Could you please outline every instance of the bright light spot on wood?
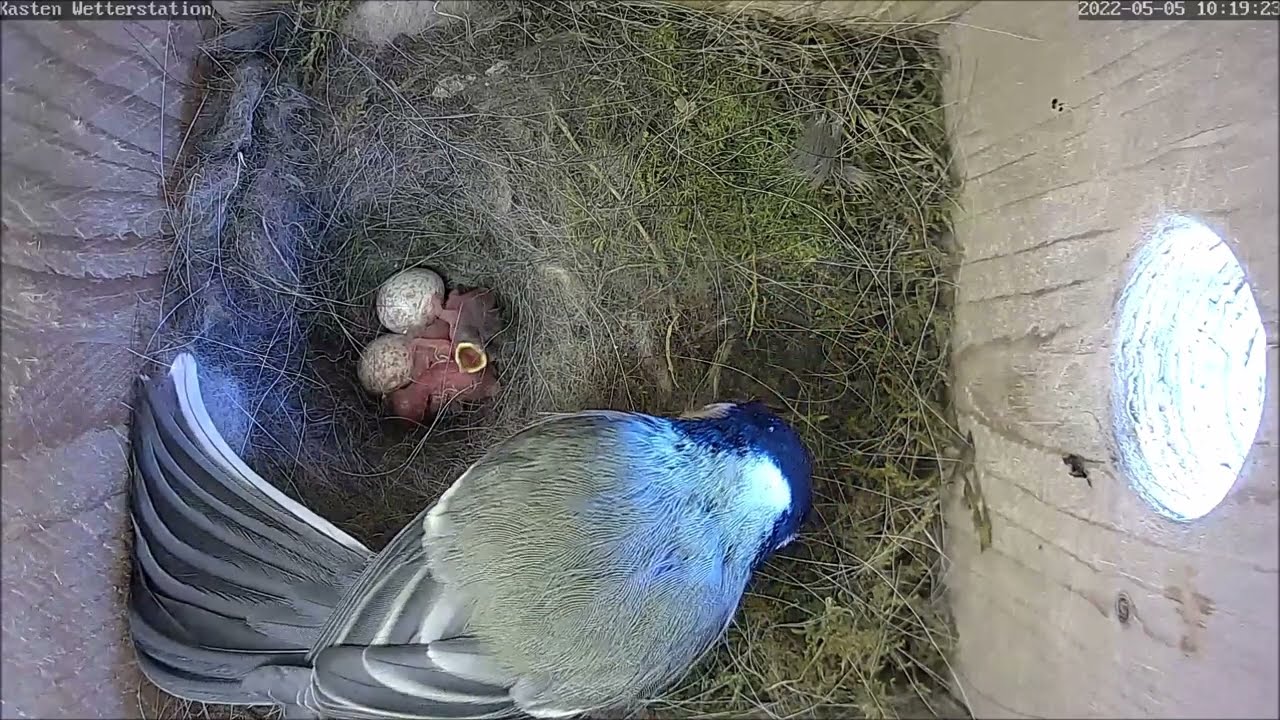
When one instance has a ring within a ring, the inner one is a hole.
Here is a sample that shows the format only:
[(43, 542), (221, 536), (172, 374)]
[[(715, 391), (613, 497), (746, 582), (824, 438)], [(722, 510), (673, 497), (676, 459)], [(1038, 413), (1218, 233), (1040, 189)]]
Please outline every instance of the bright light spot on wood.
[(1164, 222), (1140, 250), (1119, 303), (1114, 356), (1113, 414), (1122, 467), (1136, 490), (1162, 514), (1183, 522), (1203, 517), (1224, 500), (1244, 464), (1260, 422), (1265, 392), (1265, 337), (1258, 309), (1240, 264), (1225, 243), (1207, 225), (1179, 215)]

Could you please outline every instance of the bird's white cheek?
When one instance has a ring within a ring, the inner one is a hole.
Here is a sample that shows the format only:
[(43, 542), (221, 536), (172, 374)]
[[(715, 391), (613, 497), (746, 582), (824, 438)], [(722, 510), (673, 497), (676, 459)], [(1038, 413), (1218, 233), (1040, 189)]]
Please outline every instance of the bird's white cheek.
[(744, 469), (745, 495), (744, 500), (751, 510), (759, 511), (775, 518), (781, 515), (789, 509), (792, 500), (790, 487), (777, 465), (768, 458), (751, 458)]

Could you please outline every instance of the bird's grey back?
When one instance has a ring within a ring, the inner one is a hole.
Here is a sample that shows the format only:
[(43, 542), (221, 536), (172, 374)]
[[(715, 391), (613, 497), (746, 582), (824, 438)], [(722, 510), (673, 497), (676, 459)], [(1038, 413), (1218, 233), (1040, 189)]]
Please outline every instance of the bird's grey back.
[(446, 583), (462, 592), (471, 604), (467, 631), (502, 653), (497, 658), (513, 676), (523, 678), (512, 694), (528, 702), (554, 698), (556, 706), (588, 708), (645, 698), (675, 680), (718, 638), (736, 609), (751, 568), (733, 557), (740, 551), (721, 507), (707, 491), (722, 486), (715, 474), (733, 471), (712, 454), (698, 448), (667, 419), (608, 412), (592, 412), (563, 417), (532, 427), (504, 444), (500, 455), (489, 455), (474, 466), (440, 503), (440, 531), (428, 541), (433, 570)]

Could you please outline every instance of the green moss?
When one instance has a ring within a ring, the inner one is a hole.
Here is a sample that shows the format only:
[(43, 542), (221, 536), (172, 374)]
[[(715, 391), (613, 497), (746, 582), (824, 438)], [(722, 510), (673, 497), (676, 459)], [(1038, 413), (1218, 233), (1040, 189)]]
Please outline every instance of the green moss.
[[(849, 27), (788, 24), (748, 15), (730, 17), (669, 4), (529, 2), (483, 29), (448, 30), (393, 51), (416, 61), (337, 113), (340, 123), (384, 122), (376, 113), (419, 101), (451, 141), (505, 131), (526, 139), (495, 155), (529, 197), (554, 197), (554, 223), (582, 253), (573, 260), (652, 285), (646, 297), (614, 297), (611, 312), (653, 313), (662, 363), (670, 369), (672, 390), (642, 395), (647, 410), (679, 409), (720, 398), (753, 395), (785, 405), (817, 458), (815, 522), (796, 547), (765, 567), (725, 645), (656, 710), (664, 715), (891, 716), (933, 706), (944, 686), (951, 631), (939, 597), (942, 455), (958, 439), (947, 411), (948, 255), (937, 240), (949, 232), (953, 193), (935, 42), (929, 34), (868, 34)], [(429, 257), (432, 220), (419, 213), (395, 222), (417, 234), (402, 239), (374, 226), (351, 242), (341, 260), (362, 283), (347, 299), (366, 293), (405, 257)], [(482, 78), (449, 105), (428, 99), (441, 78), (460, 75)], [(832, 158), (825, 173), (805, 153), (825, 143)], [(471, 239), (478, 230), (464, 220), (437, 232)], [(508, 103), (516, 95), (530, 100), (528, 107)], [(637, 366), (653, 357), (625, 358)], [(510, 69), (489, 75), (499, 61)], [(315, 53), (308, 62), (334, 61)]]
[[(782, 560), (747, 605), (728, 647), (671, 700), (677, 713), (734, 714), (756, 710), (845, 715), (851, 706), (868, 717), (896, 715), (902, 696), (935, 697), (924, 688), (940, 688), (949, 635), (945, 615), (937, 604), (940, 450), (955, 439), (946, 415), (945, 367), (949, 321), (945, 288), (946, 255), (934, 241), (948, 230), (952, 194), (936, 50), (927, 36), (873, 38), (837, 27), (797, 28), (743, 18), (732, 33), (727, 22), (693, 21), (686, 10), (628, 5), (634, 24), (609, 27), (585, 8), (575, 16), (582, 41), (573, 57), (584, 65), (619, 60), (594, 48), (633, 47), (625, 68), (560, 84), (559, 117), (581, 151), (570, 154), (590, 166), (622, 165), (626, 172), (568, 171), (563, 181), (574, 196), (571, 227), (604, 256), (626, 257), (650, 235), (661, 256), (685, 258), (684, 269), (670, 268), (688, 288), (729, 287), (730, 311), (744, 334), (734, 376), (722, 380), (722, 392), (783, 396), (804, 416), (799, 420), (820, 461), (819, 508), (823, 530), (799, 551), (801, 562)], [(815, 118), (829, 118), (844, 130), (832, 176), (818, 183), (798, 171), (796, 157)], [(706, 347), (688, 363), (675, 363), (677, 383), (691, 387), (706, 373)], [(618, 220), (618, 197), (644, 234)], [(683, 303), (710, 302), (693, 290), (682, 290)]]
[[(821, 462), (820, 513), (827, 532), (802, 549), (802, 564), (777, 563), (786, 580), (765, 581), (745, 607), (745, 623), (731, 635), (730, 647), (684, 688), (671, 707), (679, 713), (807, 712), (838, 717), (853, 707), (867, 717), (895, 715), (902, 696), (936, 697), (922, 688), (939, 688), (949, 636), (944, 612), (937, 606), (940, 448), (955, 440), (946, 413), (945, 367), (949, 322), (944, 273), (948, 258), (933, 240), (948, 231), (951, 193), (936, 51), (927, 37), (867, 38), (844, 28), (818, 28), (821, 44), (806, 45), (784, 25), (757, 24), (754, 47), (725, 45), (723, 24), (691, 22), (683, 11), (647, 9), (625, 42), (640, 49), (630, 70), (562, 88), (564, 106), (586, 110), (562, 115), (587, 159), (623, 155), (629, 172), (613, 184), (669, 256), (701, 258), (720, 273), (713, 282), (735, 287), (733, 314), (744, 328), (749, 355), (735, 360), (743, 375), (726, 382), (735, 391), (767, 395), (779, 390), (807, 416), (800, 421)], [(566, 184), (577, 189), (574, 227), (599, 251), (639, 242), (593, 208), (612, 206), (596, 181), (572, 174)], [(838, 176), (816, 184), (797, 170), (795, 156), (814, 117), (833, 117), (848, 135), (839, 145)], [(679, 382), (694, 384), (706, 365), (696, 359), (676, 374)]]

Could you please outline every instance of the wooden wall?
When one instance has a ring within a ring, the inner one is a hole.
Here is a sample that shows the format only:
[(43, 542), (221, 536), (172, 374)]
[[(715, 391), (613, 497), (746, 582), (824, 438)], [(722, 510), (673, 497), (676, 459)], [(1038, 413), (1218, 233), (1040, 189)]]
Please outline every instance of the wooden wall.
[[(966, 184), (956, 234), (966, 253), (959, 279), (954, 368), (961, 425), (975, 437), (977, 476), (993, 526), (993, 546), (980, 553), (968, 510), (957, 497), (949, 512), (950, 591), (961, 643), (954, 661), (959, 687), (979, 717), (1276, 717), (1278, 663), (1277, 384), (1278, 279), (1277, 24), (1230, 22), (1079, 22), (1074, 2), (983, 2), (966, 12), (943, 35), (952, 64), (947, 81), (955, 147)], [(1151, 225), (1172, 211), (1197, 215), (1222, 235), (1246, 269), (1267, 332), (1268, 399), (1255, 446), (1238, 481), (1221, 506), (1198, 521), (1182, 524), (1161, 518), (1135, 494), (1116, 464), (1109, 405), (1114, 307), (1132, 255)], [(1090, 482), (1072, 476), (1062, 457), (1070, 452), (1085, 458)], [(1121, 592), (1129, 601), (1129, 620), (1122, 623), (1116, 609)]]

